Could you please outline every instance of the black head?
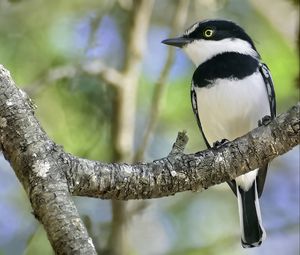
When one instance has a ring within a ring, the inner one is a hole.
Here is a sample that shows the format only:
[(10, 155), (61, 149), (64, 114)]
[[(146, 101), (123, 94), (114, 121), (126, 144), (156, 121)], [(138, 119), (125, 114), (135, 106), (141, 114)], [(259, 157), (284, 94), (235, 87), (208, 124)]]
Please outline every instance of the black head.
[(203, 40), (219, 41), (225, 39), (240, 39), (248, 42), (252, 47), (256, 51), (253, 41), (251, 39), (242, 28), (235, 23), (231, 21), (223, 20), (206, 20), (204, 21), (198, 22), (194, 24), (190, 27), (184, 32), (183, 36), (164, 40), (162, 43), (178, 47), (183, 47), (189, 43), (193, 42), (193, 41), (202, 39)]

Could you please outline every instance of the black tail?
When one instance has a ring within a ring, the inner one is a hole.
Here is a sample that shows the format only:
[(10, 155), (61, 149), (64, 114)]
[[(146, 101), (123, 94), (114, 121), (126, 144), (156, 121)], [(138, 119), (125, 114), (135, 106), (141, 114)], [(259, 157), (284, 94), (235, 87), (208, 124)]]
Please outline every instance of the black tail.
[(237, 194), (239, 210), (240, 219), (240, 223), (242, 231), (242, 236), (241, 240), (243, 248), (248, 248), (255, 247), (259, 246), (265, 238), (265, 232), (261, 223), (261, 216), (259, 204), (257, 188), (256, 181), (254, 181), (251, 187), (248, 191), (244, 191), (241, 187), (237, 186)]

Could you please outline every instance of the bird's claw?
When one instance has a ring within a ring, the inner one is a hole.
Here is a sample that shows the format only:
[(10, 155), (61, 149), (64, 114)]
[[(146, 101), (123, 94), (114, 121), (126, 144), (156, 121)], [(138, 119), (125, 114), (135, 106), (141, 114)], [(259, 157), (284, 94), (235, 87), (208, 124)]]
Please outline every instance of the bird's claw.
[(259, 128), (261, 126), (265, 126), (269, 125), (272, 119), (271, 116), (268, 115), (264, 116), (260, 121), (259, 119), (258, 123)]
[(230, 141), (227, 139), (222, 139), (221, 141), (217, 141), (213, 143), (213, 148), (216, 149), (217, 149), (224, 145), (228, 143)]

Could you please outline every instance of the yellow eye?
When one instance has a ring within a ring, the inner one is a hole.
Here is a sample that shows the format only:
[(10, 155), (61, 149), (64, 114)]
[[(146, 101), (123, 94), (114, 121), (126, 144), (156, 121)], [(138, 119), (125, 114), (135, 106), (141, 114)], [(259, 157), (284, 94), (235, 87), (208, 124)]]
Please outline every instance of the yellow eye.
[(214, 30), (212, 29), (206, 29), (206, 31), (205, 29), (203, 33), (204, 37), (208, 38), (213, 36), (214, 32)]

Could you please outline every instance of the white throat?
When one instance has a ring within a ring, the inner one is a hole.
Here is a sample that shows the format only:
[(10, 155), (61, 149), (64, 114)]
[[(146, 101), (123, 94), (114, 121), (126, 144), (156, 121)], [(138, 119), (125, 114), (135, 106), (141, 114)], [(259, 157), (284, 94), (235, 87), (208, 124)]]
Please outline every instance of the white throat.
[(218, 54), (226, 52), (236, 52), (247, 55), (250, 55), (256, 58), (259, 57), (257, 53), (251, 46), (248, 42), (240, 39), (234, 39), (229, 38), (217, 41), (200, 39), (201, 40), (196, 40), (189, 44), (183, 47), (183, 49), (188, 56), (196, 66), (198, 66), (207, 60)]

